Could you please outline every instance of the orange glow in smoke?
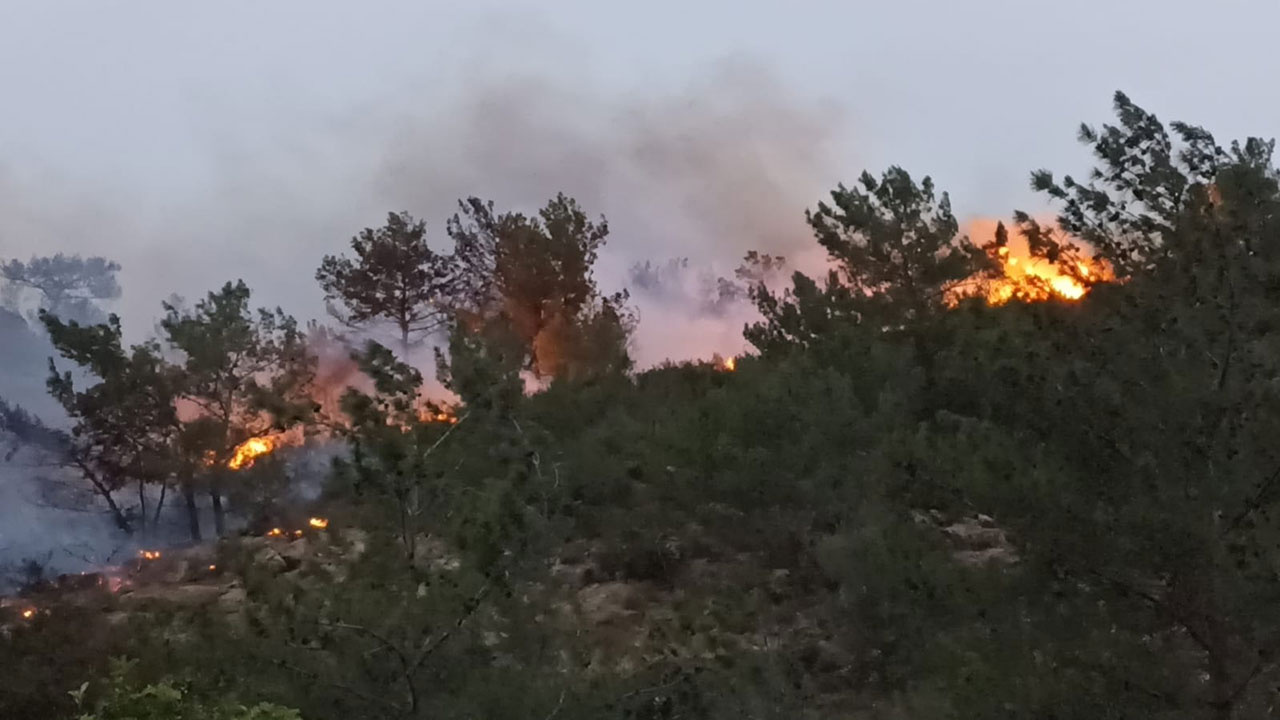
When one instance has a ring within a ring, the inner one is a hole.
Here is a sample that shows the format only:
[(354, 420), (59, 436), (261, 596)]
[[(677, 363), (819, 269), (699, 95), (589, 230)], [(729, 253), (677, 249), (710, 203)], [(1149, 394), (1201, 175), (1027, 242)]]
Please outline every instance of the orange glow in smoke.
[(309, 524), (312, 528), (321, 529), (325, 529), (328, 525), (328, 520), (325, 518), (313, 517), (309, 519)]

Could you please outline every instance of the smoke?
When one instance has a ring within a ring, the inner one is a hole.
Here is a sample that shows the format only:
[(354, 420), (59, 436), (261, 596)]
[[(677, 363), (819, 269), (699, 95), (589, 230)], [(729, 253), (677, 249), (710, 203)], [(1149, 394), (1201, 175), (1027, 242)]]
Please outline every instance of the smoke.
[(679, 92), (620, 98), (538, 77), (494, 79), (463, 95), (441, 115), (412, 116), (393, 133), (389, 151), (376, 173), (379, 194), (390, 207), (423, 207), (433, 220), (450, 212), (453, 199), (476, 193), (505, 206), (532, 212), (558, 190), (576, 197), (589, 212), (607, 215), (611, 236), (598, 268), (601, 284), (611, 289), (630, 285), (640, 317), (634, 352), (641, 368), (665, 360), (734, 353), (742, 350), (741, 328), (754, 314), (745, 302), (709, 313), (701, 299), (658, 293), (628, 283), (628, 270), (637, 263), (687, 258), (697, 275), (729, 275), (749, 249), (786, 255), (814, 245), (802, 214), (835, 180), (848, 148), (840, 129), (845, 115), (837, 106), (794, 96), (763, 67), (742, 61), (727, 61)]
[[(150, 333), (161, 300), (176, 292), (191, 300), (227, 280), (244, 277), (262, 305), (280, 305), (301, 318), (325, 317), (312, 272), (323, 254), (343, 251), (347, 240), (362, 227), (380, 224), (388, 211), (407, 210), (427, 220), (438, 246), (445, 246), (443, 227), (457, 200), (472, 195), (494, 200), (501, 207), (533, 212), (560, 190), (577, 198), (590, 213), (606, 215), (613, 233), (599, 266), (600, 283), (609, 290), (625, 285), (627, 268), (638, 261), (688, 257), (694, 265), (727, 271), (751, 248), (781, 254), (812, 244), (802, 213), (836, 181), (849, 149), (841, 130), (845, 117), (837, 106), (793, 94), (763, 66), (731, 59), (679, 90), (616, 91), (573, 76), (474, 74), (452, 88), (404, 88), (344, 115), (292, 120), (288, 128), (220, 129), (208, 139), (209, 174), (205, 183), (183, 181), (166, 194), (76, 182), (45, 172), (10, 172), (0, 187), (0, 257), (64, 251), (103, 254), (122, 263), (125, 296), (117, 306), (134, 338)], [(685, 319), (638, 297), (642, 325), (637, 340), (640, 363), (703, 353), (703, 348), (684, 349), (668, 324)]]
[[(687, 292), (633, 286), (632, 302), (641, 318), (633, 351), (639, 366), (742, 351), (741, 329), (755, 314), (741, 297), (708, 306), (700, 289), (706, 277), (730, 277), (748, 249), (793, 257), (814, 245), (802, 214), (834, 184), (849, 161), (841, 108), (790, 92), (766, 67), (731, 59), (678, 90), (605, 88), (573, 74), (472, 72), (452, 87), (406, 87), (338, 115), (290, 117), (286, 126), (218, 124), (205, 140), (205, 167), (178, 169), (172, 188), (157, 180), (134, 185), (109, 177), (86, 180), (64, 170), (0, 164), (0, 259), (65, 252), (105, 256), (120, 263), (124, 296), (105, 308), (121, 314), (128, 340), (153, 336), (162, 301), (176, 294), (191, 301), (229, 280), (243, 278), (254, 291), (255, 305), (281, 306), (302, 320), (328, 318), (313, 273), (324, 254), (344, 252), (350, 237), (364, 227), (380, 225), (390, 211), (406, 210), (428, 221), (436, 247), (447, 248), (443, 225), (459, 199), (474, 195), (494, 201), (500, 208), (533, 213), (559, 191), (575, 197), (590, 214), (607, 216), (612, 234), (596, 270), (603, 291), (629, 286), (628, 270), (637, 263), (688, 257)], [(101, 514), (77, 514), (65, 522), (55, 519), (60, 510), (33, 502), (42, 487), (34, 468), (0, 463), (0, 559), (52, 554), (67, 562), (67, 547), (109, 548), (121, 541)], [(13, 324), (22, 318), (3, 316), (4, 350), (18, 358), (0, 368), (0, 394), (34, 408), (47, 421), (59, 421), (42, 388), (50, 347), (39, 331)], [(320, 343), (322, 383), (336, 398), (354, 375), (345, 346)], [(430, 345), (415, 352), (412, 361), (433, 377)], [(66, 536), (45, 533), (56, 525)], [(444, 392), (432, 380), (428, 392)]]

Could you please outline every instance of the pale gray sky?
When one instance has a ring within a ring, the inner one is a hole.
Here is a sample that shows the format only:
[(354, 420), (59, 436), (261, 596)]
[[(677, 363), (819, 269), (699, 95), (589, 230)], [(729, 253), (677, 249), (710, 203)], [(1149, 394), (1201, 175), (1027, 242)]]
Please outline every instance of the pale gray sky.
[(837, 181), (893, 163), (936, 178), (963, 215), (1007, 215), (1014, 207), (1037, 208), (1026, 187), (1028, 171), (1038, 167), (1078, 171), (1088, 158), (1074, 140), (1077, 123), (1107, 121), (1111, 93), (1120, 88), (1163, 117), (1202, 123), (1223, 137), (1277, 134), (1280, 99), (1271, 89), (1280, 67), (1273, 43), (1280, 21), (1280, 2), (1162, 0), (807, 2), (434, 2), (46, 0), (0, 0), (0, 258), (64, 250), (107, 254), (124, 263), (124, 315), (144, 330), (167, 294), (196, 295), (229, 278), (244, 277), (267, 303), (281, 303), (303, 318), (321, 314), (311, 275), (322, 254), (340, 250), (352, 233), (394, 209), (421, 213), (441, 236), (444, 215), (458, 195), (472, 193), (527, 207), (563, 189), (611, 218), (616, 240), (610, 273), (633, 259), (684, 254), (729, 263), (749, 246), (793, 250), (805, 242), (800, 213)]

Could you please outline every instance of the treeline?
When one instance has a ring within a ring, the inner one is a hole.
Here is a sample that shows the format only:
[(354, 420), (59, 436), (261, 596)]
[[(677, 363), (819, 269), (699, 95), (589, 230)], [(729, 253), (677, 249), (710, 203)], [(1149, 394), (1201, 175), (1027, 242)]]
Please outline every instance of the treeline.
[[(40, 676), (63, 694), (115, 653), (137, 658), (132, 677), (90, 683), (81, 702), (102, 718), (119, 717), (148, 682), (168, 682), (175, 714), (268, 701), (309, 718), (1214, 718), (1270, 718), (1280, 697), (1280, 444), (1280, 182), (1269, 141), (1218, 144), (1205, 129), (1157, 118), (1117, 94), (1117, 123), (1080, 131), (1097, 164), (1085, 180), (1036, 171), (1031, 182), (1060, 208), (1054, 227), (1018, 213), (990, 239), (962, 237), (945, 193), (897, 168), (837, 189), (807, 217), (832, 266), (823, 278), (795, 274), (788, 290), (752, 285), (761, 320), (745, 330), (757, 352), (730, 372), (697, 362), (628, 374), (622, 301), (596, 291), (589, 269), (604, 232), (560, 197), (537, 219), (498, 215), (474, 201), (449, 226), (453, 255), (418, 253), (422, 225), (401, 215), (353, 240), (354, 258), (327, 258), (317, 276), (351, 322), (389, 318), (404, 344), (438, 326), (451, 332), (442, 378), (461, 400), (456, 423), (421, 422), (422, 375), (390, 350), (371, 344), (357, 358), (373, 387), (348, 392), (342, 404), (349, 455), (337, 464), (326, 494), (334, 545), (358, 560), (305, 562), (290, 574), (267, 574), (233, 541), (220, 547), (244, 583), (245, 601), (233, 619), (200, 611), (152, 611), (121, 634), (104, 633), (96, 654)], [(122, 349), (112, 324), (84, 328), (49, 320), (50, 331), (97, 341), (60, 347), (141, 381), (121, 401), (160, 386), (150, 373), (175, 367), (153, 347)], [(1016, 233), (1037, 256), (1089, 290), (1074, 302), (1030, 291), (996, 303), (984, 285), (1001, 280), (1000, 252)], [(172, 311), (165, 325), (193, 330), (217, 310), (216, 294), (192, 312)], [(287, 405), (253, 405), (270, 383), (245, 382), (244, 406), (287, 418)], [(373, 302), (407, 287), (437, 287), (421, 305)], [(28, 650), (59, 637), (47, 622), (16, 631)], [(259, 319), (284, 348), (295, 328), (267, 313)], [(33, 671), (0, 656), (0, 674), (10, 686)], [(524, 371), (559, 378), (540, 393), (524, 393)], [(425, 275), (379, 271), (410, 255)], [(527, 259), (540, 248), (572, 248), (542, 264)]]
[[(327, 331), (318, 324), (304, 330), (281, 309), (253, 309), (250, 289), (241, 281), (228, 283), (188, 308), (168, 302), (156, 338), (128, 347), (117, 316), (106, 316), (96, 303), (119, 296), (115, 264), (102, 258), (58, 257), (9, 262), (3, 269), (10, 289), (32, 288), (41, 292), (34, 315), (44, 327), (56, 351), (88, 380), (78, 383), (53, 361), (47, 387), (74, 423), (54, 454), (82, 477), (105, 504), (120, 529), (133, 534), (159, 522), (170, 488), (183, 499), (192, 540), (202, 540), (198, 495), (207, 495), (217, 537), (225, 534), (225, 498), (251, 513), (274, 500), (278, 484), (228, 465), (241, 445), (253, 438), (295, 431), (334, 430), (335, 418), (320, 413), (313, 342)], [(442, 376), (448, 375), (451, 356), (486, 351), (497, 362), (545, 381), (628, 371), (632, 365), (626, 349), (634, 324), (625, 292), (606, 295), (598, 289), (591, 269), (608, 234), (606, 222), (589, 218), (572, 199), (558, 195), (535, 216), (495, 211), (492, 204), (469, 198), (446, 226), (455, 248), (449, 253), (433, 252), (426, 240), (426, 224), (404, 213), (389, 215), (384, 227), (364, 230), (351, 240), (352, 256), (325, 256), (316, 274), (333, 316), (350, 330), (376, 332), (387, 325), (398, 335), (402, 357), (429, 335), (448, 337), (449, 353), (437, 353)], [(137, 501), (121, 500), (124, 491)]]

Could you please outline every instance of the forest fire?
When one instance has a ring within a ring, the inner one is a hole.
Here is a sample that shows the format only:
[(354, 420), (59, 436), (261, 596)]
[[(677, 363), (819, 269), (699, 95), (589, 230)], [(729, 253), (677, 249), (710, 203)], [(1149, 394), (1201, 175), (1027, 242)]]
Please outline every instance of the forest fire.
[(309, 520), (309, 524), (312, 528), (319, 529), (324, 529), (328, 527), (329, 522), (327, 518), (311, 517)]
[(455, 424), (459, 421), (455, 414), (447, 411), (439, 411), (425, 410), (418, 414), (420, 421), (426, 423), (440, 423)]
[(276, 441), (270, 437), (265, 436), (251, 438), (240, 444), (235, 450), (232, 457), (227, 463), (227, 467), (233, 470), (240, 470), (252, 466), (256, 458), (274, 451), (276, 447)]
[(711, 363), (715, 370), (722, 372), (734, 372), (736, 369), (736, 357), (731, 356), (726, 358), (716, 353), (711, 357)]
[(987, 301), (993, 305), (1000, 305), (1015, 299), (1034, 301), (1043, 301), (1054, 297), (1066, 300), (1078, 300), (1086, 294), (1093, 283), (1113, 280), (1113, 275), (1105, 265), (1097, 261), (1074, 260), (1075, 270), (1071, 272), (1042, 258), (1013, 255), (1006, 246), (996, 250), (996, 258), (1001, 264), (1002, 276), (990, 284), (985, 293)]
[[(1055, 299), (1074, 301), (1083, 298), (1094, 284), (1115, 281), (1115, 274), (1104, 261), (1088, 256), (1084, 248), (1071, 239), (1059, 240), (1063, 256), (1056, 261), (1034, 255), (1029, 248), (1027, 238), (1017, 231), (1010, 229), (1007, 242), (1001, 242), (995, 247), (988, 245), (987, 250), (998, 267), (998, 276), (993, 279), (983, 280), (975, 293), (972, 284), (966, 282), (950, 302), (974, 295), (985, 298), (989, 305), (1002, 305), (1015, 300), (1039, 302)], [(999, 222), (993, 219), (979, 219), (970, 223), (966, 233), (973, 238), (999, 237)]]

